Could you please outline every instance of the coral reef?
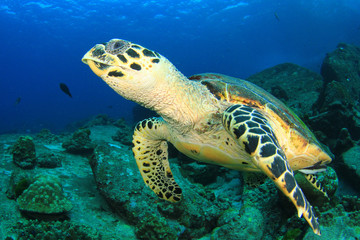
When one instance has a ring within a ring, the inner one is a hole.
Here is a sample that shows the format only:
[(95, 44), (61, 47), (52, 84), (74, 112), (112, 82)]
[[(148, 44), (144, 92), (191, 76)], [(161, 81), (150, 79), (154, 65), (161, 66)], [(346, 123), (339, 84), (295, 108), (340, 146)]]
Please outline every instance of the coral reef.
[(353, 140), (360, 140), (360, 110), (358, 102), (359, 102), (360, 86), (359, 64), (360, 60), (360, 48), (356, 46), (348, 44), (340, 43), (337, 47), (335, 51), (327, 54), (323, 62), (321, 69), (321, 74), (324, 79), (324, 86), (321, 94), (314, 107), (314, 111), (315, 113), (310, 122), (311, 126), (315, 129), (322, 131), (326, 136), (325, 140), (330, 139), (324, 143), (332, 147), (336, 145), (336, 139), (340, 134), (341, 129), (347, 128)]
[(255, 240), (259, 239), (263, 239), (265, 225), (264, 222), (263, 214), (256, 208), (248, 206), (241, 209), (240, 214), (237, 210), (232, 209), (225, 211), (223, 215), (219, 218), (218, 223), (219, 227), (215, 228), (211, 234), (210, 240), (218, 240), (247, 239), (251, 239)]
[(328, 206), (324, 207), (319, 217), (321, 226), (322, 236), (314, 236), (309, 229), (303, 239), (309, 240), (312, 239), (327, 239), (331, 240), (344, 239), (357, 239), (360, 235), (360, 201), (359, 197), (353, 196), (346, 196), (340, 196), (340, 199), (334, 199), (332, 202), (328, 203)]
[(172, 231), (167, 222), (165, 218), (161, 216), (151, 215), (145, 217), (145, 218), (140, 220), (136, 227), (136, 233), (138, 238), (146, 240), (151, 239), (157, 239), (172, 240), (177, 238), (177, 237), (174, 231)]
[(39, 167), (46, 168), (52, 168), (61, 167), (62, 165), (62, 160), (65, 158), (61, 156), (53, 153), (41, 153), (43, 154), (39, 154), (37, 160), (37, 164)]
[(90, 134), (91, 134), (90, 130), (86, 128), (85, 128), (77, 130), (72, 136), (71, 139), (66, 140), (62, 145), (62, 147), (66, 149), (68, 152), (76, 154), (88, 154), (92, 152), (94, 148), (94, 144), (92, 142), (90, 138)]
[[(277, 188), (270, 179), (266, 178), (264, 179), (262, 174), (260, 175), (256, 174), (255, 176), (251, 174), (250, 176), (252, 181), (255, 177), (256, 184), (245, 185), (244, 190), (242, 195), (243, 203), (240, 209), (249, 208), (249, 207), (254, 208), (254, 213), (256, 208), (262, 215), (264, 228), (260, 230), (263, 231), (263, 239), (273, 239), (278, 233), (280, 227), (284, 225), (287, 218), (294, 215), (296, 210), (291, 204), (289, 200), (279, 192)], [(245, 179), (247, 183), (250, 180), (250, 179)], [(306, 226), (306, 224), (303, 224), (303, 227)], [(249, 176), (245, 177), (249, 178)]]
[(35, 145), (32, 138), (28, 136), (21, 136), (13, 146), (11, 152), (13, 156), (13, 162), (18, 166), (24, 169), (30, 169), (35, 167), (36, 163), (36, 158)]
[(106, 125), (110, 125), (114, 123), (114, 120), (109, 117), (108, 115), (104, 114), (101, 114), (97, 115), (93, 118), (86, 122), (83, 127), (88, 128), (93, 126)]
[(152, 117), (158, 116), (156, 112), (150, 110), (139, 105), (135, 105), (133, 108), (132, 113), (133, 117), (133, 121), (136, 123), (145, 119)]
[(60, 215), (65, 214), (72, 209), (72, 203), (65, 197), (60, 181), (57, 177), (48, 175), (40, 175), (42, 176), (37, 176), (27, 189), (25, 189), (21, 195), (17, 198), (17, 202), (19, 206), (19, 209), (29, 216), (39, 216), (43, 217), (47, 215)]
[[(177, 204), (173, 204), (159, 199), (150, 189), (144, 188), (144, 184), (135, 162), (130, 151), (122, 151), (117, 148), (99, 144), (94, 151), (94, 155), (90, 162), (98, 188), (100, 192), (119, 215), (126, 217), (128, 221), (136, 226), (138, 236), (142, 238), (146, 236), (174, 236), (175, 233), (179, 238), (198, 238), (210, 232), (216, 225), (216, 219), (220, 216), (223, 209), (223, 205), (229, 206), (229, 204), (216, 203), (214, 196), (199, 185), (190, 185), (189, 182), (182, 178), (180, 173), (176, 164), (172, 164), (173, 174), (183, 189), (183, 200)], [(155, 216), (156, 220), (153, 224), (154, 219)]]
[[(56, 221), (48, 222), (50, 221), (28, 220), (23, 220), (25, 221), (18, 222), (16, 226), (13, 226), (13, 230), (18, 236), (17, 240), (51, 240), (58, 239), (75, 240), (79, 239), (86, 240), (99, 240), (103, 239), (101, 235), (96, 230), (84, 225), (78, 225), (73, 223), (69, 221)], [(13, 238), (9, 237), (7, 238), (10, 240)]]
[(113, 125), (119, 128), (114, 136), (112, 136), (113, 141), (117, 141), (124, 145), (131, 146), (132, 146), (132, 141), (133, 129), (128, 126), (123, 118), (119, 118)]
[(342, 154), (340, 159), (343, 164), (343, 167), (339, 170), (342, 175), (350, 182), (352, 183), (353, 187), (359, 191), (360, 191), (360, 146), (356, 145), (347, 151)]
[[(30, 137), (13, 138), (7, 142), (0, 142), (3, 152), (1, 166), (3, 186), (9, 186), (2, 200), (1, 222), (8, 221), (6, 226), (0, 224), (0, 239), (3, 229), (13, 225), (13, 234), (3, 235), (9, 239), (142, 239), (279, 239), (357, 239), (360, 234), (360, 198), (343, 194), (357, 194), (360, 190), (360, 145), (360, 109), (358, 105), (360, 88), (358, 72), (359, 48), (341, 43), (335, 51), (327, 55), (322, 66), (322, 76), (294, 64), (280, 64), (248, 78), (275, 95), (295, 110), (312, 129), (320, 140), (328, 145), (335, 155), (334, 160), (327, 172), (320, 173), (317, 178), (326, 191), (329, 198), (315, 188), (301, 175), (297, 174), (296, 178), (319, 218), (322, 234), (321, 238), (315, 235), (303, 218), (296, 217), (296, 210), (288, 199), (281, 194), (271, 180), (262, 174), (237, 172), (217, 166), (198, 163), (179, 153), (169, 145), (170, 164), (174, 177), (183, 190), (183, 200), (174, 204), (160, 199), (144, 184), (129, 147), (131, 143), (132, 130), (123, 119), (113, 120), (106, 115), (99, 115), (81, 126), (91, 127), (77, 130), (63, 145), (66, 151), (60, 147), (59, 143), (63, 136), (58, 136), (45, 129), (35, 136), (35, 144)], [(134, 114), (140, 120), (154, 113), (135, 107)], [(65, 196), (59, 178), (70, 180), (64, 185), (66, 192), (71, 191), (72, 202)], [(122, 237), (120, 229), (127, 229), (130, 237)], [(8, 150), (13, 143), (11, 154), (16, 165), (10, 164), (12, 160)], [(54, 219), (67, 219), (70, 215), (72, 221), (48, 221)], [(91, 153), (90, 163), (93, 177), (87, 164)], [(108, 229), (109, 233), (100, 229), (100, 225)], [(38, 220), (25, 220), (24, 216)], [(99, 193), (95, 190), (93, 176)], [(111, 214), (110, 206), (117, 215)], [(127, 223), (119, 224), (124, 218)], [(74, 203), (74, 209), (68, 214)], [(12, 218), (12, 225), (7, 224)]]
[(36, 136), (36, 140), (38, 140), (44, 143), (50, 144), (51, 143), (59, 140), (59, 137), (57, 135), (50, 133), (52, 132), (48, 129), (42, 129)]
[[(229, 169), (228, 169), (214, 165), (206, 164), (201, 163), (191, 159), (180, 153), (178, 157), (181, 162), (181, 170), (180, 170), (184, 176), (188, 177), (192, 182), (199, 183), (206, 185), (210, 184), (216, 181), (217, 177), (225, 175), (225, 173), (229, 171)], [(185, 160), (183, 161), (180, 160)]]
[[(348, 138), (355, 140), (359, 140), (360, 136), (360, 113), (354, 106), (350, 106), (344, 105), (339, 101), (332, 101), (329, 105), (325, 106), (321, 109), (315, 110), (316, 114), (306, 119), (308, 124), (312, 129), (316, 129), (317, 131), (321, 131), (323, 136), (319, 138), (325, 144), (331, 148), (329, 149), (337, 149), (337, 152), (333, 152), (338, 155), (342, 153), (342, 151), (346, 151), (346, 147), (342, 149), (337, 148), (339, 141), (343, 141), (343, 132), (345, 128), (348, 133), (347, 139)], [(350, 147), (354, 144), (350, 143)]]
[(249, 77), (247, 80), (261, 87), (275, 96), (284, 102), (296, 112), (301, 117), (312, 113), (312, 108), (319, 96), (323, 85), (322, 77), (318, 74), (295, 64), (289, 63), (284, 63), (264, 70)]
[(11, 199), (15, 199), (20, 196), (23, 192), (23, 191), (27, 189), (33, 181), (33, 173), (31, 172), (26, 171), (22, 171), (19, 169), (15, 169), (11, 174), (10, 179), (6, 193), (8, 198)]
[(360, 52), (360, 48), (354, 45), (343, 43), (339, 43), (335, 51), (327, 54), (322, 64), (321, 69), (321, 75), (323, 76), (326, 83), (330, 83), (334, 81), (344, 86), (343, 91), (346, 92), (345, 95), (352, 96), (351, 98), (341, 98), (342, 96), (337, 96), (340, 101), (344, 104), (353, 104), (359, 101), (360, 93), (360, 77), (359, 72)]

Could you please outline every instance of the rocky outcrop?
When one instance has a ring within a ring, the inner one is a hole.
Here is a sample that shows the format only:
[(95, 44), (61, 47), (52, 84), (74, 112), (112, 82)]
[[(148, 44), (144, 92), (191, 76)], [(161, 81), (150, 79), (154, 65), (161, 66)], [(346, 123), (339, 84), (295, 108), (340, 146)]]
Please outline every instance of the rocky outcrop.
[(181, 236), (189, 238), (200, 237), (207, 233), (216, 226), (216, 220), (221, 214), (222, 210), (216, 202), (213, 194), (207, 191), (199, 185), (191, 184), (182, 177), (176, 164), (171, 163), (173, 173), (176, 180), (183, 190), (183, 199), (178, 204), (170, 203), (160, 199), (145, 185), (130, 151), (125, 151), (115, 147), (104, 144), (100, 144), (94, 151), (94, 155), (90, 162), (99, 191), (118, 214), (125, 217), (128, 221), (136, 226), (136, 230), (137, 236), (141, 239), (176, 239), (176, 236)]
[(71, 138), (67, 139), (62, 145), (62, 147), (66, 149), (69, 153), (80, 154), (88, 154), (92, 152), (95, 146), (92, 142), (90, 138), (91, 131), (87, 128), (83, 128), (78, 130), (73, 134)]
[[(338, 138), (341, 133), (342, 129), (346, 128), (350, 134), (351, 138), (355, 140), (360, 140), (360, 108), (358, 103), (360, 95), (360, 48), (351, 44), (340, 43), (335, 51), (327, 54), (323, 62), (321, 69), (321, 74), (324, 79), (324, 87), (321, 95), (315, 105), (315, 114), (311, 118), (311, 126), (325, 133), (326, 138), (334, 139)], [(327, 144), (333, 147), (337, 142), (329, 142)]]
[(322, 64), (321, 69), (321, 74), (323, 77), (326, 84), (330, 84), (326, 87), (328, 94), (332, 92), (330, 89), (335, 87), (339, 94), (335, 96), (336, 100), (340, 101), (346, 105), (350, 104), (353, 105), (359, 101), (360, 95), (360, 48), (354, 45), (343, 43), (339, 43), (336, 50), (327, 54)]
[(28, 136), (21, 136), (13, 146), (11, 152), (13, 156), (13, 162), (18, 166), (24, 169), (30, 169), (35, 167), (36, 163), (36, 156), (35, 145), (32, 138)]
[(307, 69), (292, 63), (284, 63), (264, 70), (249, 77), (247, 80), (259, 86), (287, 104), (290, 107), (301, 117), (305, 115), (311, 115), (313, 106), (320, 94), (323, 84), (322, 76)]

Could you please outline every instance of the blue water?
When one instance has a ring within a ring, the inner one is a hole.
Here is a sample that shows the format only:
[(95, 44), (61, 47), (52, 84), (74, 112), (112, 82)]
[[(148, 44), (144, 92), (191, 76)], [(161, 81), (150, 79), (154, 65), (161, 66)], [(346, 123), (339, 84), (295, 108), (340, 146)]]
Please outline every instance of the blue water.
[[(134, 104), (125, 100), (114, 92), (81, 61), (82, 56), (95, 44), (107, 41), (113, 38), (121, 38), (132, 41), (157, 51), (167, 57), (186, 75), (204, 72), (217, 72), (243, 78), (269, 67), (286, 62), (292, 62), (319, 72), (322, 60), (327, 52), (333, 51), (339, 42), (360, 45), (360, 0), (324, 0), (320, 1), (300, 0), (277, 1), (273, 0), (239, 1), (231, 0), (195, 0), (185, 1), (163, 0), (144, 1), (130, 0), (104, 0), (100, 1), (68, 0), (34, 1), (0, 0), (0, 68), (1, 72), (0, 81), (0, 133), (29, 131), (36, 132), (43, 128), (48, 128), (53, 131), (60, 131), (70, 123), (88, 118), (97, 114), (107, 114), (114, 118), (123, 117), (132, 122), (132, 109)], [(67, 97), (59, 88), (59, 82), (66, 83), (74, 98)]]

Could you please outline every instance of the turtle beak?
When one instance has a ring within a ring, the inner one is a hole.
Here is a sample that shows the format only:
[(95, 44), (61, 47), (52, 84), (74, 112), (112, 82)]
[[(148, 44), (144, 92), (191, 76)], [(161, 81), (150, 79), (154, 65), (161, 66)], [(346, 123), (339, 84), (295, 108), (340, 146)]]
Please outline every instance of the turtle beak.
[(88, 65), (95, 74), (100, 77), (107, 73), (108, 72), (107, 68), (108, 69), (113, 61), (113, 58), (106, 53), (105, 50), (105, 45), (101, 44), (97, 44), (84, 55), (82, 59), (82, 62)]
[(88, 60), (99, 61), (101, 57), (105, 54), (106, 54), (105, 50), (105, 46), (102, 44), (97, 44), (92, 48), (83, 56), (82, 61), (83, 63), (88, 64), (87, 62)]

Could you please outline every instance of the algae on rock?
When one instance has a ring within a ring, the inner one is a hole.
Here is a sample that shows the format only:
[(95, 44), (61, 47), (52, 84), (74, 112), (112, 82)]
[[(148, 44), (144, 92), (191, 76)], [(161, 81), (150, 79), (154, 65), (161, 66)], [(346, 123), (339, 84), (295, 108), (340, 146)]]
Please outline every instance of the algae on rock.
[(76, 154), (88, 154), (92, 152), (95, 146), (92, 142), (90, 138), (90, 134), (91, 134), (90, 130), (86, 128), (82, 129), (79, 129), (72, 135), (71, 139), (69, 139), (63, 143), (62, 147), (64, 147), (68, 152)]
[(36, 162), (36, 158), (35, 145), (32, 138), (28, 136), (21, 136), (13, 146), (11, 152), (13, 156), (13, 160), (15, 164), (24, 169), (30, 169), (35, 167)]
[(66, 213), (72, 209), (72, 203), (68, 200), (64, 194), (59, 178), (53, 176), (47, 175), (42, 175), (35, 178), (33, 183), (17, 198), (17, 202), (21, 211), (30, 216), (38, 216), (38, 214), (48, 215), (49, 214), (56, 214), (60, 215)]

